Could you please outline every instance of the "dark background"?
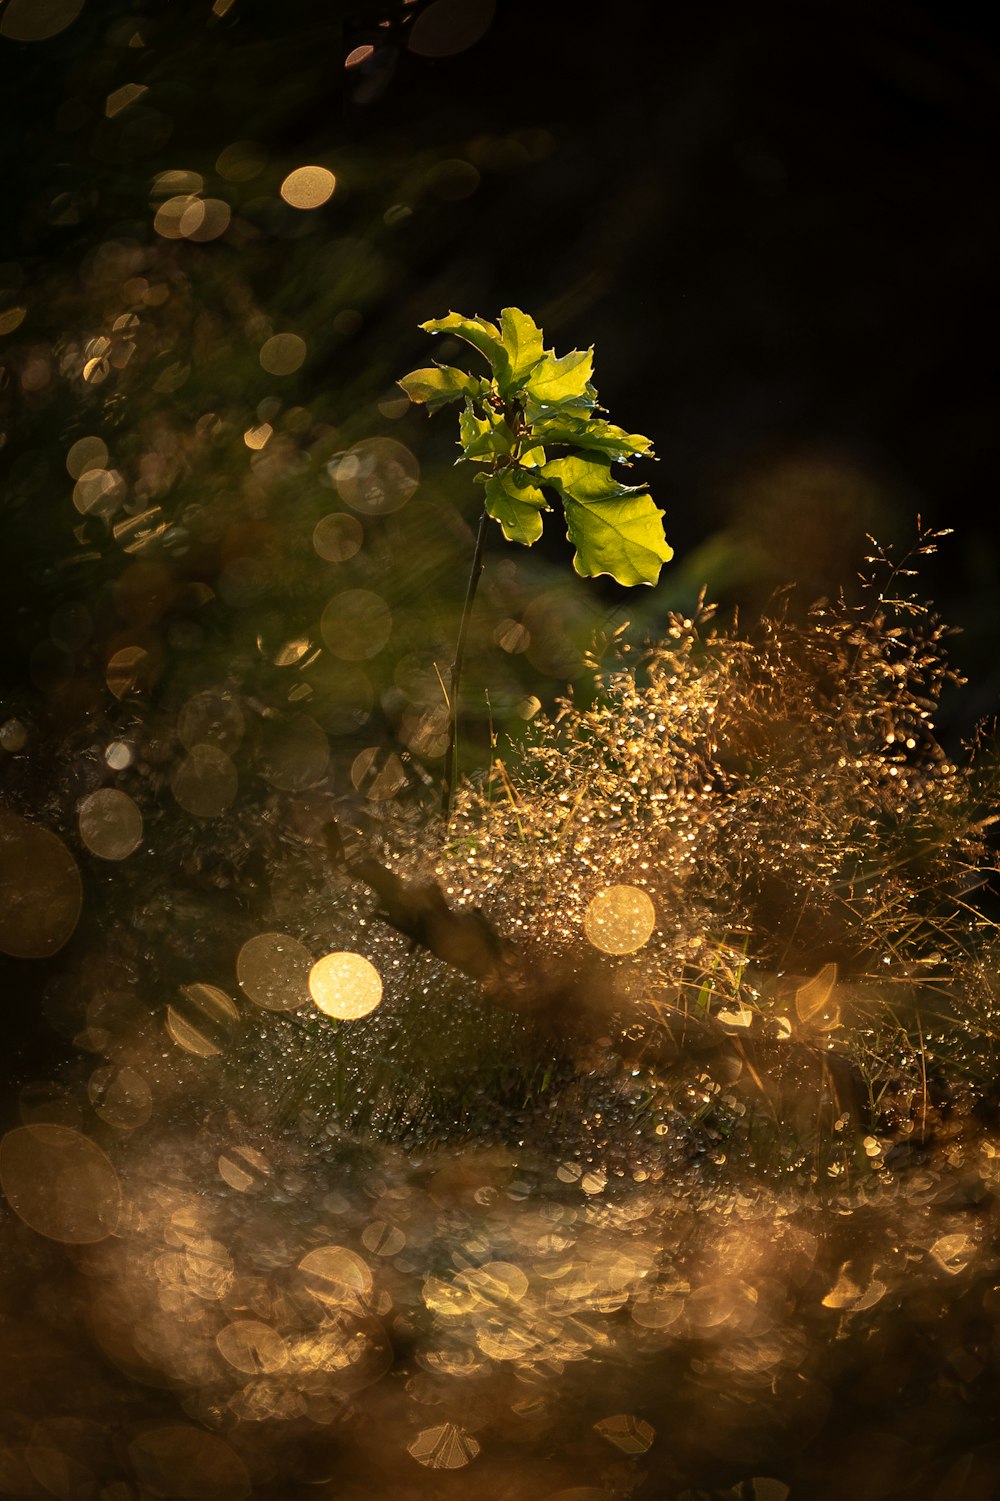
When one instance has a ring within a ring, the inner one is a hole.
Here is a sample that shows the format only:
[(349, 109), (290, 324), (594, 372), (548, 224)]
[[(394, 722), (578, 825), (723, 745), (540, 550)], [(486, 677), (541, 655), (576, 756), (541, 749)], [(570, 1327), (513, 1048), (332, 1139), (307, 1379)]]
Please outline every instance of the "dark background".
[[(128, 222), (152, 170), (210, 160), (228, 140), (252, 138), (286, 161), (341, 157), (343, 206), (363, 241), (391, 178), (417, 211), (394, 239), (394, 273), (365, 311), (365, 328), (309, 373), (318, 384), (381, 365), (387, 377), (428, 356), (413, 321), (454, 307), (491, 316), (508, 301), (534, 311), (557, 346), (595, 343), (601, 394), (616, 419), (653, 436), (662, 461), (654, 485), (677, 556), (666, 594), (706, 582), (717, 597), (759, 604), (774, 586), (794, 581), (805, 599), (849, 581), (866, 550), (864, 532), (905, 545), (923, 522), (957, 530), (925, 577), (938, 607), (965, 632), (957, 656), (973, 679), (956, 714), (966, 726), (996, 706), (996, 298), (997, 22), (987, 6), (827, 3), (700, 7), (634, 3), (578, 8), (503, 0), (479, 40), (450, 56), (420, 56), (407, 42), (428, 4), (342, 7), (238, 0), (219, 18), (204, 4), (137, 9), (89, 0), (76, 20), (52, 40), (3, 43), (7, 252), (30, 275), (76, 261), (120, 216)], [(169, 119), (169, 141), (147, 150), (118, 152), (99, 135), (103, 95), (127, 79), (150, 84), (147, 100)], [(482, 29), (489, 9), (469, 0), (440, 0), (432, 45), (447, 47)], [(95, 199), (76, 225), (46, 223), (46, 204), (59, 191)], [(471, 159), (481, 176), (469, 196), (434, 167)], [(344, 55), (372, 42), (370, 60), (345, 71)], [(147, 45), (126, 45), (136, 27)], [(17, 454), (16, 421), (6, 451)]]

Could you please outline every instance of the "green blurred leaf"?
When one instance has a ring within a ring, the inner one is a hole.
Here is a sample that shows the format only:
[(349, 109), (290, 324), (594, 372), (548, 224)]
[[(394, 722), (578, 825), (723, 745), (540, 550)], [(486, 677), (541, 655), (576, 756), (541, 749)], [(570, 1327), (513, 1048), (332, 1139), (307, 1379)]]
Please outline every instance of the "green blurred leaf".
[(480, 394), (482, 382), (469, 374), (453, 367), (437, 365), (414, 371), (400, 379), (398, 383), (406, 392), (412, 402), (426, 404), (429, 412), (434, 412), (450, 402), (465, 397), (473, 397)]
[(544, 495), (527, 476), (523, 476), (515, 469), (509, 468), (487, 478), (485, 492), (487, 513), (499, 523), (507, 540), (530, 546), (541, 537), (543, 528), (541, 511), (548, 508)]
[(565, 510), (568, 535), (575, 548), (574, 567), (583, 576), (611, 575), (622, 585), (656, 584), (662, 564), (674, 554), (664, 538), (661, 513), (643, 487), (624, 485), (612, 478), (607, 459), (569, 457), (550, 461), (539, 472), (542, 480), (557, 489)]
[(543, 334), (530, 316), (515, 308), (504, 308), (501, 313), (502, 342), (509, 358), (511, 379), (516, 382), (529, 373), (543, 359)]

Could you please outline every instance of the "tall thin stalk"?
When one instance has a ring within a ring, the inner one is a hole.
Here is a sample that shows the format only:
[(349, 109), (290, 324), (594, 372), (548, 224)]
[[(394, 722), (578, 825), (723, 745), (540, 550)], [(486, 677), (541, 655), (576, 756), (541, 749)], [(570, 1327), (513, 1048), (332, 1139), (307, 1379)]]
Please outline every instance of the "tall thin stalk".
[(445, 758), (444, 784), (442, 802), (442, 817), (447, 824), (458, 771), (458, 721), (461, 678), (472, 608), (484, 564), (483, 555), (489, 516), (484, 504), (479, 524), (454, 657), (450, 670), (449, 689), (450, 708), (449, 738)]

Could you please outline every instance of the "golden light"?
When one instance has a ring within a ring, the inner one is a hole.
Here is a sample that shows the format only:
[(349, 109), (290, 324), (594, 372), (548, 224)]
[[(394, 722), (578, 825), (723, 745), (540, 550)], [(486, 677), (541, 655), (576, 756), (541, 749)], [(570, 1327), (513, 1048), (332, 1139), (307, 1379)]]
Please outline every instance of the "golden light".
[(326, 561), (339, 562), (348, 560), (360, 550), (364, 535), (362, 526), (357, 518), (346, 513), (333, 512), (323, 517), (315, 525), (312, 536), (312, 545), (317, 554)]
[(478, 1455), (481, 1447), (477, 1439), (471, 1434), (451, 1423), (444, 1423), (421, 1430), (407, 1446), (409, 1454), (424, 1467), (435, 1469), (455, 1469), (463, 1467)]
[(219, 988), (210, 984), (197, 982), (182, 987), (177, 1001), (167, 1007), (165, 1024), (168, 1034), (176, 1045), (195, 1056), (208, 1058), (221, 1055), (229, 1046), (239, 1022), (239, 1012), (233, 1000)]
[(145, 649), (137, 646), (129, 646), (117, 651), (109, 660), (106, 671), (106, 678), (109, 689), (116, 698), (122, 699), (130, 692), (143, 690), (148, 685), (152, 669), (151, 659)]
[(170, 786), (177, 803), (186, 811), (200, 818), (215, 818), (221, 816), (234, 801), (238, 790), (238, 774), (234, 763), (219, 747), (209, 744), (196, 744), (176, 769), (171, 779)]
[(332, 597), (324, 608), (320, 622), (320, 630), (327, 647), (334, 656), (345, 661), (358, 661), (372, 659), (385, 647), (392, 633), (392, 613), (386, 601), (378, 594), (369, 590), (358, 589), (344, 591)]
[(336, 176), (326, 168), (315, 165), (306, 165), (293, 170), (282, 182), (280, 190), (282, 199), (292, 207), (302, 210), (312, 210), (327, 202), (332, 195), (336, 185)]
[(656, 912), (653, 902), (646, 892), (634, 885), (616, 884), (605, 888), (590, 901), (584, 919), (585, 934), (594, 947), (608, 954), (617, 955), (633, 953), (646, 944), (652, 934), (656, 924)]
[(370, 44), (363, 44), (353, 49), (347, 56), (344, 61), (344, 65), (345, 69), (357, 66), (371, 57), (374, 53), (374, 47)]
[(84, 0), (10, 0), (0, 19), (0, 34), (15, 41), (33, 41), (46, 40), (57, 35), (71, 25), (83, 8)]
[(78, 810), (78, 825), (81, 839), (90, 851), (100, 858), (111, 861), (123, 861), (140, 846), (143, 835), (143, 821), (141, 812), (132, 798), (122, 791), (112, 788), (103, 788), (83, 798)]
[(280, 1369), (287, 1363), (288, 1349), (285, 1340), (270, 1326), (257, 1320), (243, 1319), (232, 1322), (219, 1331), (215, 1339), (220, 1353), (227, 1362), (237, 1370), (250, 1375), (268, 1374)]
[(254, 1003), (266, 1010), (275, 1011), (293, 1010), (306, 1000), (308, 990), (307, 979), (311, 957), (304, 945), (288, 935), (277, 932), (266, 932), (249, 939), (241, 948), (237, 961), (237, 978), (243, 990)]
[(649, 1423), (633, 1414), (618, 1414), (601, 1420), (593, 1425), (596, 1432), (627, 1455), (634, 1456), (647, 1452), (654, 1442), (655, 1430)]
[(7, 309), (0, 313), (0, 335), (6, 335), (16, 330), (23, 321), (28, 310), (22, 306), (16, 306)]
[(330, 953), (315, 963), (309, 973), (308, 983), (311, 996), (318, 1008), (330, 1017), (341, 1020), (355, 1020), (370, 1014), (381, 1002), (383, 990), (381, 979), (373, 964), (362, 955), (346, 951)]
[(96, 1069), (88, 1081), (87, 1090), (89, 1100), (96, 1114), (107, 1124), (117, 1130), (132, 1131), (145, 1124), (152, 1112), (152, 1091), (143, 1076), (127, 1066), (119, 1067), (108, 1065)]
[(177, 725), (178, 737), (187, 750), (191, 751), (196, 745), (212, 745), (229, 755), (236, 750), (242, 740), (245, 726), (244, 717), (237, 698), (230, 689), (223, 687), (198, 691), (187, 699), (178, 714)]
[(13, 1211), (40, 1235), (67, 1244), (90, 1244), (104, 1239), (115, 1230), (121, 1212), (121, 1192), (118, 1177), (108, 1157), (94, 1142), (74, 1129), (54, 1124), (38, 1124), (12, 1129), (0, 1141), (0, 1184)]
[(278, 333), (267, 339), (262, 346), (259, 353), (259, 361), (262, 367), (267, 373), (277, 376), (285, 376), (293, 373), (300, 368), (306, 356), (307, 348), (305, 340), (293, 333)]
[(374, 1289), (374, 1280), (369, 1266), (358, 1254), (342, 1246), (325, 1245), (308, 1252), (300, 1261), (298, 1267), (305, 1289), (324, 1306), (338, 1308), (345, 1307), (363, 1311)]
[(108, 118), (113, 118), (121, 113), (131, 104), (148, 92), (148, 86), (134, 83), (128, 83), (115, 90), (107, 96), (105, 104), (105, 113)]
[(67, 942), (79, 921), (84, 889), (76, 862), (63, 841), (49, 829), (24, 819), (7, 809), (0, 809), (0, 952), (19, 958), (48, 958)]
[(415, 456), (405, 445), (393, 439), (380, 437), (360, 441), (345, 453), (334, 458), (327, 467), (341, 498), (352, 510), (362, 514), (383, 515), (399, 510), (410, 501), (420, 482), (420, 466)]

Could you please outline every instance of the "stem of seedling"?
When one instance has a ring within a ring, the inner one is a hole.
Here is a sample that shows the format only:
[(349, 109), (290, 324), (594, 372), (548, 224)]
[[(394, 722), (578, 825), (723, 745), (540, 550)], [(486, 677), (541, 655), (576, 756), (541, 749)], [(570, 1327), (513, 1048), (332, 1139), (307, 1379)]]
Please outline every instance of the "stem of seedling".
[(484, 564), (483, 555), (489, 515), (484, 506), (480, 519), (455, 652), (450, 672), (449, 693), (451, 711), (448, 743), (445, 758), (444, 783), (442, 802), (442, 817), (447, 824), (458, 771), (458, 725), (460, 682), (473, 603)]

